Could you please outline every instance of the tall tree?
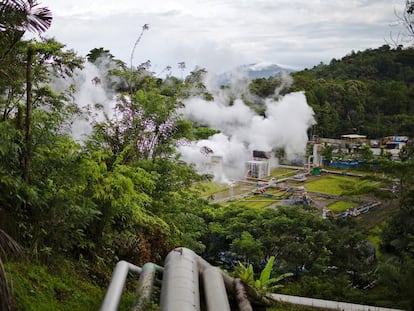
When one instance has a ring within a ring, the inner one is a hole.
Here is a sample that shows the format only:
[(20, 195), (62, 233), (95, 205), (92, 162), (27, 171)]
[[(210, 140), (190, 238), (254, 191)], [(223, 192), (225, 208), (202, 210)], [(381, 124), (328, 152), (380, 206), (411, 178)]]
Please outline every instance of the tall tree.
[[(32, 123), (34, 106), (36, 103), (37, 109), (51, 109), (55, 112), (57, 108), (64, 108), (63, 101), (53, 101), (54, 95), (50, 88), (44, 85), (52, 80), (54, 76), (69, 77), (73, 75), (74, 70), (82, 66), (83, 59), (79, 57), (72, 51), (63, 51), (64, 45), (57, 42), (53, 39), (45, 39), (41, 42), (28, 42), (26, 50), (25, 79), (26, 107), (24, 115), (24, 141), (22, 145), (22, 175), (25, 182), (29, 183), (33, 148), (32, 143)], [(22, 106), (18, 106), (19, 112), (18, 116), (23, 115), (21, 110)], [(69, 97), (64, 100), (68, 101)]]
[[(5, 94), (9, 104), (14, 96), (12, 88), (18, 85), (15, 81), (18, 75), (13, 74), (17, 72), (15, 68), (19, 61), (16, 54), (13, 50), (20, 41), (25, 31), (39, 32), (40, 33), (45, 31), (50, 27), (52, 20), (52, 15), (50, 10), (45, 7), (39, 7), (36, 0), (5, 0), (0, 2), (0, 80), (6, 79), (5, 83), (0, 83), (0, 92), (2, 93), (6, 90), (8, 85), (12, 87)], [(7, 233), (0, 229), (0, 309), (6, 311), (13, 309), (1, 259), (7, 257), (7, 253), (19, 251), (19, 247)], [(28, 52), (27, 57), (27, 64), (26, 78), (31, 76), (31, 64), (32, 52)], [(27, 88), (27, 104), (31, 107), (31, 85), (26, 84)], [(3, 111), (3, 121), (7, 118), (10, 108), (6, 105)], [(29, 129), (31, 123), (26, 123)], [(26, 137), (30, 140), (30, 134)], [(24, 178), (28, 180), (28, 174)], [(10, 249), (5, 249), (7, 245)], [(2, 87), (5, 85), (6, 89)], [(31, 79), (26, 80), (31, 81)]]

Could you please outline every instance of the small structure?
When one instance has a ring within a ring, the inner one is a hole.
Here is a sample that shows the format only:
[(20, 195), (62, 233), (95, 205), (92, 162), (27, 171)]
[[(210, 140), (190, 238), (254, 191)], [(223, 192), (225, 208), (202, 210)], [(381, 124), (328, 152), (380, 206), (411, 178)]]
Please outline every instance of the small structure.
[(312, 175), (317, 176), (321, 175), (321, 168), (319, 167), (314, 167), (312, 170)]
[(408, 137), (404, 136), (392, 136), (387, 139), (384, 146), (385, 151), (391, 154), (393, 159), (398, 159), (400, 153), (404, 146), (406, 146), (409, 139)]
[(347, 146), (352, 149), (354, 149), (366, 144), (367, 144), (367, 137), (366, 135), (352, 134), (344, 134), (346, 135), (341, 135), (341, 139), (343, 143), (343, 146), (341, 147), (345, 147)]
[(258, 179), (263, 178), (270, 175), (269, 166), (269, 165), (268, 161), (256, 161), (252, 160), (247, 162), (246, 163), (246, 178), (253, 178)]
[(224, 175), (223, 168), (223, 157), (218, 155), (211, 155), (210, 158), (210, 162), (204, 163), (204, 171), (208, 174), (215, 176), (215, 179), (222, 180)]
[(270, 165), (269, 160), (271, 157), (271, 153), (262, 151), (254, 150), (253, 153), (253, 160), (248, 161), (245, 166), (246, 170), (246, 178), (251, 178), (258, 179), (266, 177), (270, 175)]

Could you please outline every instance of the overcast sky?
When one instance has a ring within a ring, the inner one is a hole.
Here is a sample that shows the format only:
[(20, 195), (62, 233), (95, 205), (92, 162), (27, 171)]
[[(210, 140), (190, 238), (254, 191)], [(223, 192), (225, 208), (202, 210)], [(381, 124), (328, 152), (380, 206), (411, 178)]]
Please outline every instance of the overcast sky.
[(40, 5), (49, 7), (53, 14), (53, 23), (46, 35), (55, 38), (84, 57), (91, 49), (102, 47), (109, 50), (117, 58), (129, 64), (132, 49), (145, 23), (149, 25), (135, 51), (133, 63), (137, 65), (151, 59), (152, 71), (159, 73), (168, 65), (177, 70), (177, 63), (185, 61), (187, 69), (192, 70), (196, 65), (205, 68), (211, 72), (221, 73), (241, 64), (262, 62), (278, 64), (296, 69), (311, 68), (321, 62), (328, 63), (333, 58), (340, 58), (351, 52), (379, 47), (390, 40), (390, 32), (397, 33), (399, 29), (390, 25), (396, 21), (395, 11), (401, 11), (405, 0), (194, 0), (39, 0)]

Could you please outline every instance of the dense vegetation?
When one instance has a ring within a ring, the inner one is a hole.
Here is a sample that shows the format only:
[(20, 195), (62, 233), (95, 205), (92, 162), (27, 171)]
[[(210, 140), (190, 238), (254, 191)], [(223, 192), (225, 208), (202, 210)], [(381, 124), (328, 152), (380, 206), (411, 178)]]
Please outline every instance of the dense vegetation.
[[(324, 137), (338, 137), (346, 133), (360, 133), (374, 139), (397, 134), (414, 137), (414, 106), (412, 100), (414, 96), (414, 47), (404, 48), (400, 47), (393, 49), (386, 45), (375, 49), (370, 49), (363, 51), (353, 52), (339, 60), (334, 59), (328, 64), (320, 64), (310, 69), (292, 73), (294, 80), (292, 87), (283, 86), (280, 78), (276, 77), (257, 79), (250, 84), (250, 91), (261, 98), (272, 96), (275, 88), (281, 87), (281, 94), (292, 91), (305, 90), (308, 103), (314, 110), (317, 123), (312, 129), (312, 134)], [(256, 101), (256, 107), (260, 110), (260, 101)]]
[(412, 100), (414, 96), (414, 48), (404, 48), (391, 49), (387, 44), (377, 49), (367, 50), (360, 52), (353, 52), (340, 60), (332, 60), (329, 65), (318, 65), (311, 70), (307, 70), (294, 74), (295, 81), (293, 89), (305, 89), (308, 101), (316, 113), (317, 124), (314, 129), (315, 134), (325, 137), (338, 137), (344, 133), (359, 133), (375, 138), (398, 134), (413, 137), (414, 107)]
[[(253, 263), (256, 268), (261, 268), (265, 257), (274, 256), (280, 273), (291, 271), (295, 276), (285, 282), (285, 293), (407, 308), (413, 305), (411, 294), (414, 288), (413, 207), (414, 179), (412, 149), (401, 163), (384, 162), (383, 172), (400, 180), (398, 211), (384, 226), (381, 237), (383, 254), (379, 260), (373, 259), (369, 249), (364, 243), (368, 233), (351, 221), (322, 220), (304, 208), (256, 209), (234, 206), (209, 205), (192, 185), (201, 180), (192, 167), (180, 161), (175, 148), (180, 141), (209, 137), (215, 130), (197, 126), (181, 118), (177, 111), (184, 98), (195, 96), (212, 99), (202, 81), (204, 70), (196, 70), (182, 80), (174, 77), (158, 78), (148, 71), (148, 64), (131, 68), (102, 48), (92, 50), (87, 59), (93, 64), (105, 60), (104, 79), (94, 81), (111, 88), (116, 94), (115, 118), (108, 117), (101, 121), (94, 120), (91, 112), (80, 109), (73, 100), (76, 74), (85, 64), (85, 60), (54, 39), (22, 40), (25, 30), (45, 31), (50, 24), (51, 18), (47, 9), (30, 11), (36, 2), (28, 1), (29, 5), (22, 10), (16, 5), (1, 7), (1, 15), (7, 23), (0, 24), (0, 284), (2, 310), (35, 309), (33, 297), (46, 301), (55, 310), (69, 305), (75, 309), (71, 296), (83, 294), (71, 288), (80, 286), (68, 276), (75, 265), (85, 281), (94, 283), (83, 290), (99, 295), (115, 262), (122, 259), (139, 264), (150, 261), (161, 264), (164, 257), (174, 246), (187, 246), (217, 264), (228, 264), (219, 260), (218, 253), (232, 254), (236, 259)], [(375, 136), (398, 133), (413, 136), (413, 49), (382, 47), (376, 50), (354, 53), (339, 61), (294, 74), (294, 84), (290, 90), (305, 90), (309, 102), (315, 110), (318, 124), (313, 130), (321, 136), (337, 136), (343, 133), (358, 131)], [(93, 121), (93, 133), (80, 144), (71, 137), (71, 123), (79, 116)], [(271, 96), (268, 83), (280, 83), (279, 77), (255, 80), (249, 88), (257, 95)], [(19, 286), (13, 301), (9, 299), (2, 263), (8, 260), (9, 277), (13, 282), (27, 285), (27, 292)], [(78, 301), (93, 308), (98, 304), (83, 297)], [(64, 280), (50, 276), (42, 265), (48, 265), (51, 273), (60, 274)], [(41, 295), (49, 291), (54, 303)], [(26, 274), (30, 281), (19, 278)]]

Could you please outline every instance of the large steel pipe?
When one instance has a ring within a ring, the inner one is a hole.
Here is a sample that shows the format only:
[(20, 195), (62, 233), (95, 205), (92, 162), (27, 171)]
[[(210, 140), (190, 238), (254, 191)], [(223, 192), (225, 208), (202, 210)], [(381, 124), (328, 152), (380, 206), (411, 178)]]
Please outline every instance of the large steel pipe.
[(101, 306), (100, 311), (114, 311), (118, 310), (118, 307), (127, 276), (129, 271), (139, 274), (142, 272), (141, 268), (129, 263), (125, 261), (121, 261), (117, 263), (114, 269), (112, 278), (103, 302)]
[(218, 268), (211, 266), (204, 270), (202, 274), (203, 284), (206, 302), (207, 308), (208, 311), (218, 311), (216, 310), (225, 311), (230, 311), (230, 307), (227, 295), (225, 286), (222, 275)]
[(169, 253), (165, 260), (163, 278), (161, 290), (160, 307), (161, 311), (200, 311), (199, 284), (199, 272), (197, 262), (197, 255), (191, 250), (184, 248), (177, 248)]
[(134, 305), (131, 310), (134, 311), (143, 311), (147, 310), (151, 303), (151, 299), (153, 291), (154, 284), (156, 279), (156, 272), (162, 272), (163, 268), (152, 263), (147, 263), (142, 267), (142, 271), (140, 275), (137, 287), (137, 297)]

